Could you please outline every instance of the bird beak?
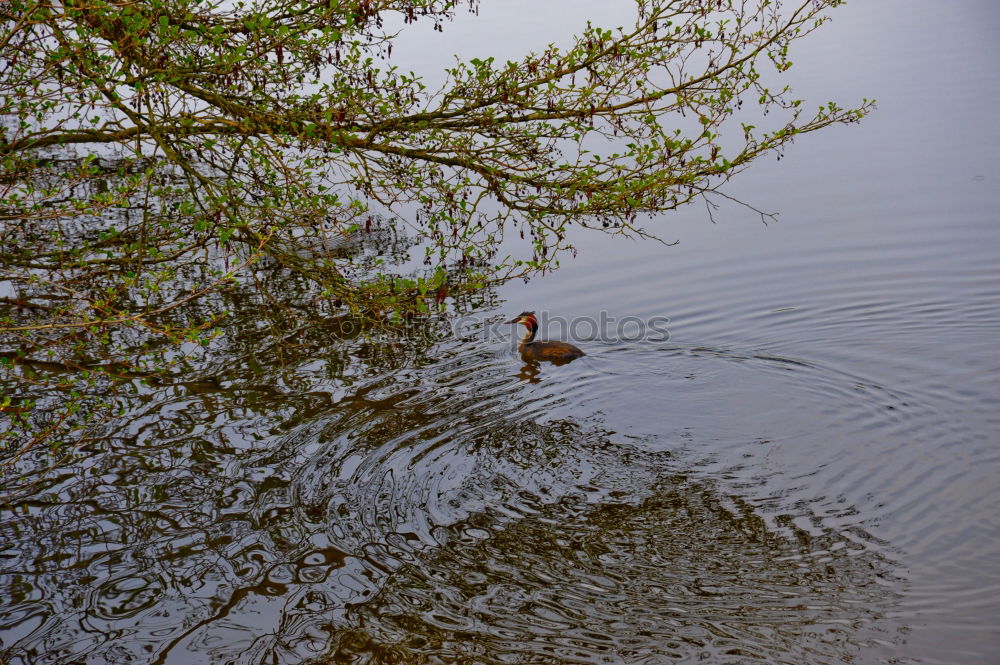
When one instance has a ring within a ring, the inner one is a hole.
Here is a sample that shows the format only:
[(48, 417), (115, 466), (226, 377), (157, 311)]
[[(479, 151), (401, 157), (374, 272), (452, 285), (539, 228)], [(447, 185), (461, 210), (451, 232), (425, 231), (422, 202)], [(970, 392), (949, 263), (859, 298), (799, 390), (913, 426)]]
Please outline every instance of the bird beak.
[(505, 322), (507, 324), (514, 324), (519, 323), (522, 321), (522, 317), (519, 316)]

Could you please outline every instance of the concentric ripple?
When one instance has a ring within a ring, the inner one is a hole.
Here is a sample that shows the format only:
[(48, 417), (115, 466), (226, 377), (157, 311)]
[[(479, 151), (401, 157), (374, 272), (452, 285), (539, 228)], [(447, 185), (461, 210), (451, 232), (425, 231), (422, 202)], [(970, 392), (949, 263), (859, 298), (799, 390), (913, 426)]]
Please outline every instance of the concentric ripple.
[[(831, 26), (831, 40), (800, 62), (831, 63), (816, 85), (852, 84), (844, 98), (877, 95), (881, 109), (850, 133), (805, 136), (779, 165), (733, 181), (733, 195), (783, 211), (779, 225), (741, 225), (720, 213), (717, 226), (679, 211), (659, 228), (684, 240), (680, 248), (609, 242), (605, 236), (570, 238), (582, 252), (554, 275), (490, 292), (479, 309), (483, 326), (437, 342), (343, 341), (322, 329), (297, 331), (287, 345), (257, 346), (257, 334), (218, 340), (220, 356), (172, 385), (138, 386), (129, 410), (80, 450), (47, 452), (0, 478), (0, 660), (6, 665), (496, 664), (589, 665), (692, 663), (995, 665), (1000, 649), (1000, 437), (1000, 281), (996, 153), (997, 43), (985, 0), (969, 11), (899, 1), (847, 7)], [(588, 355), (562, 367), (525, 365), (504, 340), (484, 340), (487, 325), (526, 308), (562, 316), (669, 317), (670, 340), (575, 339)], [(928, 80), (948, 104), (927, 103)]]

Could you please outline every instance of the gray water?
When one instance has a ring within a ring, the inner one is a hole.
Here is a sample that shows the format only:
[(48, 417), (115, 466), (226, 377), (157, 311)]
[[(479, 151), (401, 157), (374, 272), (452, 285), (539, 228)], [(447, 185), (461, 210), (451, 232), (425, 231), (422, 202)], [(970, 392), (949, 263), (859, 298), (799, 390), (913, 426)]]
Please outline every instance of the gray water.
[[(853, 2), (800, 48), (790, 80), (809, 100), (878, 98), (879, 108), (860, 125), (803, 137), (780, 161), (767, 160), (732, 183), (729, 193), (781, 215), (767, 226), (746, 211), (725, 210), (713, 225), (700, 207), (678, 211), (656, 222), (673, 247), (580, 235), (579, 255), (550, 276), (503, 286), (462, 334), (417, 349), (362, 343), (332, 349), (317, 342), (261, 380), (241, 367), (219, 366), (215, 381), (152, 390), (116, 430), (3, 507), (1, 640), (4, 663), (746, 663), (1000, 663), (1000, 336), (1000, 123), (1000, 5), (985, 1)], [(669, 317), (668, 339), (578, 336), (588, 356), (567, 366), (526, 368), (504, 339), (483, 339), (486, 326), (529, 308), (553, 317)], [(513, 27), (531, 13), (511, 2), (508, 14), (463, 18), (445, 32), (446, 47), (470, 48), (459, 36), (469, 21)], [(535, 18), (520, 36), (528, 41), (558, 22)]]

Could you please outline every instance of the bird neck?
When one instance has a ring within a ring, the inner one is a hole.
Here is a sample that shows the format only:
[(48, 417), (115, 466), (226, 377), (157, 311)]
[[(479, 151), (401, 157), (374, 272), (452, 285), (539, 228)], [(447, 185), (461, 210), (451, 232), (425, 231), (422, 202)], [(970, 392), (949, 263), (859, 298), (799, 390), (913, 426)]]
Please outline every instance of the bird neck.
[(524, 323), (526, 330), (521, 342), (521, 346), (529, 343), (533, 341), (537, 333), (538, 327), (537, 322), (532, 321), (530, 322), (526, 322)]

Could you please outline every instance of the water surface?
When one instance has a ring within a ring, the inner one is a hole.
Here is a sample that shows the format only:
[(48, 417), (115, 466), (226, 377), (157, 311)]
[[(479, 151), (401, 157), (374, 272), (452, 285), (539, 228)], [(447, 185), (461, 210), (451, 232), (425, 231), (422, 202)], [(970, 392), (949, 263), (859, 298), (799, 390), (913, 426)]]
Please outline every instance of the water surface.
[[(234, 351), (193, 381), (147, 388), (130, 413), (101, 439), (7, 498), (3, 520), (1, 655), (5, 663), (667, 663), (996, 663), (1000, 657), (1000, 492), (1000, 264), (1000, 130), (992, 118), (1000, 100), (1000, 11), (991, 3), (888, 2), (850, 4), (799, 53), (795, 83), (809, 99), (878, 97), (880, 109), (860, 126), (802, 138), (781, 161), (762, 163), (734, 183), (731, 192), (780, 215), (776, 224), (730, 209), (712, 225), (701, 209), (685, 209), (662, 219), (664, 235), (676, 248), (580, 235), (580, 255), (553, 275), (491, 294), (460, 334), (425, 343), (336, 342), (322, 329), (302, 332), (292, 353), (259, 348), (255, 365)], [(526, 368), (505, 340), (486, 337), (488, 325), (528, 308), (561, 317), (669, 317), (669, 339), (582, 337), (587, 357), (563, 367)]]

